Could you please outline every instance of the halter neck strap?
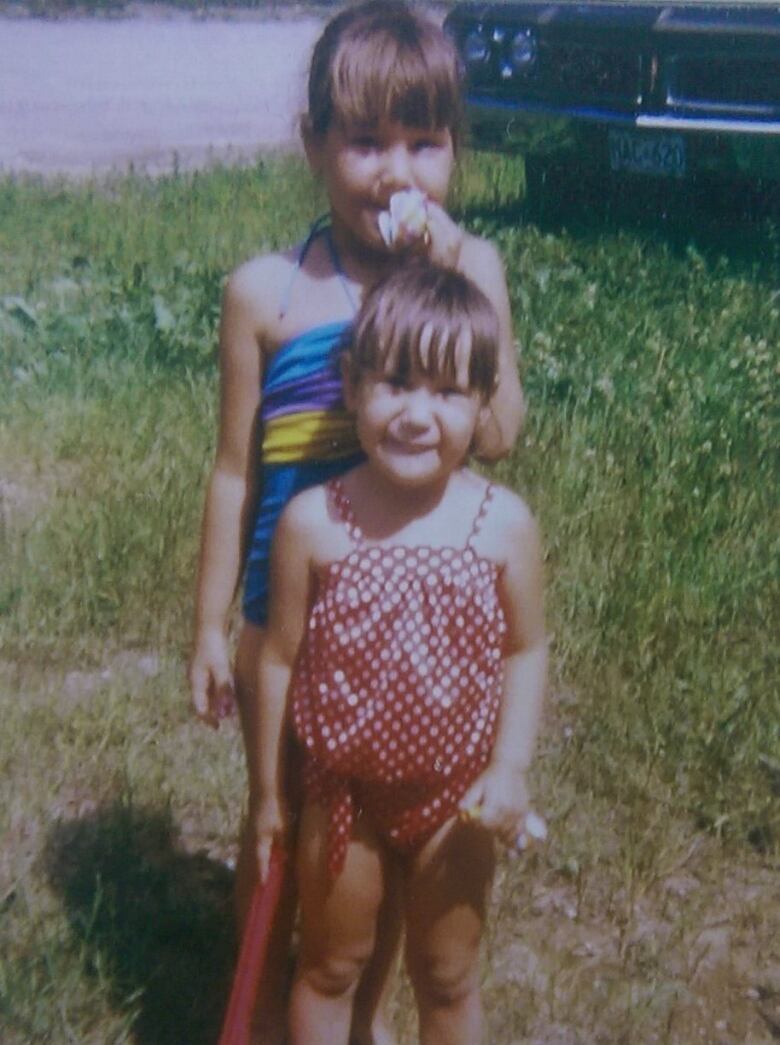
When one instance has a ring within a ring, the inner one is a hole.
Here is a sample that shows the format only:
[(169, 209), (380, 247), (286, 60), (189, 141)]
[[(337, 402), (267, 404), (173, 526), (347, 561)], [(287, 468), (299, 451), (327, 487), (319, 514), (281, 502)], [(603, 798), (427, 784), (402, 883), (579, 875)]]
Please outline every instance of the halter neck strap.
[(295, 282), (307, 255), (311, 245), (318, 236), (324, 235), (326, 247), (335, 273), (339, 280), (353, 313), (358, 312), (358, 304), (348, 280), (333, 240), (330, 222), (330, 215), (326, 213), (317, 218), (312, 224), (295, 260), (288, 281), (281, 298), (279, 309), (279, 319), (284, 318), (288, 311)]

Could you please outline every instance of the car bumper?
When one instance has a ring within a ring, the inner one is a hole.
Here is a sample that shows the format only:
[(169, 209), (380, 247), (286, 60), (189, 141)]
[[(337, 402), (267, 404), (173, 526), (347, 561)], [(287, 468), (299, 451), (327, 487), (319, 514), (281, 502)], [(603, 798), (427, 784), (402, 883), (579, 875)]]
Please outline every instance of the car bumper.
[(701, 171), (780, 180), (780, 120), (757, 120), (670, 113), (612, 113), (586, 106), (555, 107), (532, 101), (509, 101), (468, 97), (467, 102), (471, 140), (477, 148), (518, 151), (531, 158), (564, 159), (570, 154), (572, 162), (617, 167), (613, 147), (616, 134), (634, 135), (637, 141), (678, 142), (685, 160), (670, 171), (648, 165), (644, 173), (686, 175)]

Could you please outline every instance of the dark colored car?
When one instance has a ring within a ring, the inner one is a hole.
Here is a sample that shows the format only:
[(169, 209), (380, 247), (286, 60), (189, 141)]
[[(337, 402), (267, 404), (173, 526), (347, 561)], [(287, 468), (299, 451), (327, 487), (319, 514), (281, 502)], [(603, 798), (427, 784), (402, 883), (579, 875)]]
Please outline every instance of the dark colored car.
[(536, 2), (519, 0), (493, 4), (463, 3), (453, 8), (444, 24), (455, 39), (466, 68), (468, 113), (474, 145), (516, 149), (532, 159), (572, 156), (608, 171), (681, 179), (700, 172), (743, 174), (752, 178), (780, 180), (780, 5), (695, 3), (684, 4)]

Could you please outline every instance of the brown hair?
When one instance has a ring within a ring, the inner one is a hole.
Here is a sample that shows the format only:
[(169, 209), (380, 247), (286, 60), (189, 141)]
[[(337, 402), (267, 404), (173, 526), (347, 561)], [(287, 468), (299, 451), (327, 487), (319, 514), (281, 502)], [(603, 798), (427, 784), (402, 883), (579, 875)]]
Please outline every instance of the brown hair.
[(405, 381), (414, 376), (450, 380), (456, 380), (459, 349), (468, 348), (468, 391), (477, 393), (486, 401), (494, 394), (498, 373), (499, 322), (491, 302), (479, 288), (460, 272), (421, 261), (405, 264), (395, 269), (369, 291), (358, 314), (352, 336), (346, 348), (347, 378), (355, 385), (368, 373)]
[(375, 125), (385, 118), (420, 129), (449, 129), (456, 144), (461, 117), (461, 69), (455, 45), (439, 26), (413, 11), (401, 0), (371, 0), (346, 8), (329, 22), (315, 45), (309, 73), (307, 130), (317, 135), (324, 135), (332, 124), (355, 125)]

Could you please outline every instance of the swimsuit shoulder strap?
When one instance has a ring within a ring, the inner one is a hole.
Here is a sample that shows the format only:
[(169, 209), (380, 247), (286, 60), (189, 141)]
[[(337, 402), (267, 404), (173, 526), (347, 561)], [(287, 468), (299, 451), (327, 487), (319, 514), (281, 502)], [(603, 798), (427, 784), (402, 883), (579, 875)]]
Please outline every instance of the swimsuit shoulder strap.
[(487, 484), (478, 509), (475, 515), (469, 535), (467, 539), (465, 547), (467, 548), (471, 547), (481, 528), (490, 506), (494, 493), (494, 486), (491, 482)]
[(330, 225), (325, 228), (325, 239), (334, 269), (340, 281), (347, 299), (355, 314), (358, 310), (358, 304), (348, 280), (336, 248)]
[(329, 214), (324, 214), (315, 220), (300, 248), (298, 255), (293, 264), (287, 284), (281, 297), (279, 309), (279, 319), (283, 318), (287, 314), (295, 282), (307, 255), (311, 245), (318, 236), (324, 234), (327, 247), (331, 262), (353, 312), (357, 312), (357, 303), (349, 284), (332, 238), (329, 221)]
[(357, 547), (361, 546), (364, 542), (364, 536), (355, 518), (353, 508), (340, 478), (330, 480), (326, 485), (330, 498), (338, 518), (344, 525), (350, 538)]

